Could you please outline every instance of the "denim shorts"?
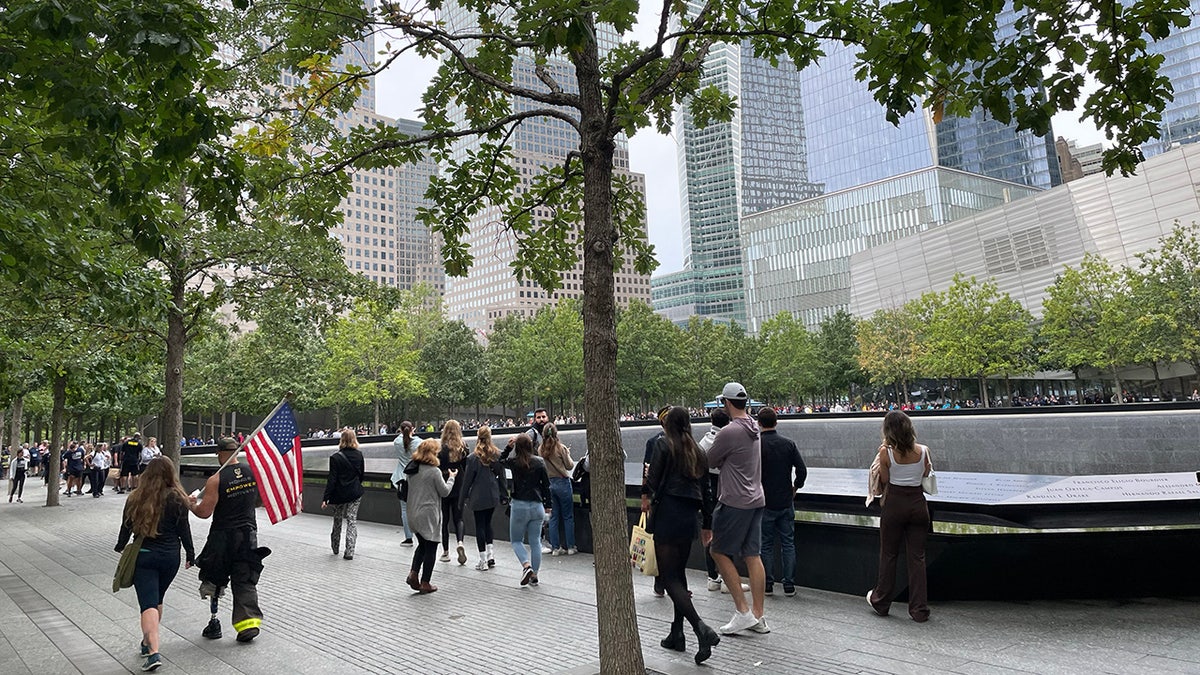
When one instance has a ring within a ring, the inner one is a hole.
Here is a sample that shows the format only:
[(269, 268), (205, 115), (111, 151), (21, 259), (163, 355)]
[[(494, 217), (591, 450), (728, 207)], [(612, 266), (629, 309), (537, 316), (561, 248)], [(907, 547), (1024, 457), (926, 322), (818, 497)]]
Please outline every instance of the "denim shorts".
[(713, 535), (711, 550), (730, 557), (743, 558), (761, 556), (761, 528), (764, 508), (742, 509), (719, 503), (713, 514)]

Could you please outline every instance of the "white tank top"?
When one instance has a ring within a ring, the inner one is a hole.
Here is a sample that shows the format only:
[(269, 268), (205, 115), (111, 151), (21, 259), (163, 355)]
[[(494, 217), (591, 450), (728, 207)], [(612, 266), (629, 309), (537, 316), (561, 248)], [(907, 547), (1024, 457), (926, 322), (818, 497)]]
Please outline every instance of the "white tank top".
[(920, 446), (921, 460), (911, 464), (903, 464), (897, 463), (892, 449), (890, 445), (887, 448), (890, 461), (889, 484), (900, 486), (917, 487), (921, 485), (921, 479), (924, 475), (925, 465), (925, 454), (926, 450), (924, 446)]

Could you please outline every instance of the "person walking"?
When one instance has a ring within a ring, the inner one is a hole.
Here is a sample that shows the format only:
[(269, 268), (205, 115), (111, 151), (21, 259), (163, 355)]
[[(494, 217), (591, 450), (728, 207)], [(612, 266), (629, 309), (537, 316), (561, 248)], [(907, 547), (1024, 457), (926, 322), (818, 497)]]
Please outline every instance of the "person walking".
[[(730, 424), (719, 431), (708, 453), (709, 464), (720, 470), (718, 504), (713, 516), (713, 535), (711, 551), (735, 605), (735, 613), (730, 622), (720, 627), (721, 634), (732, 634), (748, 629), (762, 634), (770, 631), (764, 614), (765, 571), (761, 559), (761, 530), (765, 498), (762, 485), (760, 435), (759, 428), (747, 411), (749, 398), (744, 387), (738, 382), (728, 382), (718, 398), (731, 418)], [(750, 580), (752, 604), (747, 603), (734, 558), (742, 558)]]
[[(544, 460), (534, 454), (533, 443), (528, 434), (518, 434), (513, 443), (511, 456), (503, 460), (504, 466), (512, 472), (513, 487), (510, 508), (510, 543), (523, 569), (520, 584), (537, 586), (539, 582), (538, 575), (542, 554), (539, 538), (542, 523), (553, 513), (549, 480)], [(530, 545), (527, 551), (525, 543), (526, 539)]]
[(22, 496), (27, 471), (30, 464), (31, 453), (23, 447), (17, 447), (9, 459), (8, 476), (10, 485), (8, 502), (12, 504), (15, 494), (17, 503), (23, 503)]
[(473, 511), (479, 560), (475, 569), (485, 571), (495, 566), (494, 551), (494, 535), (492, 523), (495, 510), (500, 504), (508, 502), (507, 480), (499, 460), (499, 449), (493, 444), (491, 430), (488, 426), (481, 426), (476, 433), (477, 442), (473, 453), (466, 462), (461, 492), (462, 501)]
[(578, 553), (575, 543), (574, 508), (571, 478), (574, 463), (571, 458), (569, 448), (562, 444), (559, 438), (556, 426), (552, 423), (547, 423), (543, 429), (543, 440), (539, 453), (544, 460), (550, 483), (552, 513), (549, 523), (548, 537), (553, 556), (572, 555)]
[(408, 513), (406, 476), (404, 472), (420, 440), (413, 435), (415, 427), (411, 421), (401, 421), (400, 428), (401, 433), (393, 440), (394, 450), (397, 456), (397, 464), (391, 477), (391, 482), (400, 496), (401, 521), (405, 536), (402, 545), (413, 546), (413, 534), (410, 526)]
[(105, 483), (110, 469), (112, 465), (112, 461), (108, 443), (100, 443), (91, 455), (90, 467), (91, 471), (91, 493), (94, 498), (102, 496)]
[(232, 592), (232, 621), (238, 642), (251, 642), (259, 635), (263, 618), (256, 589), (263, 567), (262, 560), (271, 553), (269, 548), (258, 546), (255, 508), (258, 501), (257, 481), (249, 466), (241, 461), (232, 461), (239, 448), (239, 443), (231, 437), (218, 440), (218, 461), (223, 467), (206, 481), (200, 500), (189, 498), (192, 513), (202, 519), (213, 518), (208, 538), (197, 562), (201, 584), (200, 596), (209, 598), (214, 616), (201, 634), (206, 638), (217, 639), (222, 637), (221, 625), (215, 618), (217, 602), (228, 585)]
[(134, 572), (134, 583), (140, 611), (141, 653), (146, 659), (141, 668), (144, 672), (157, 670), (163, 663), (159, 651), (159, 631), (165, 594), (179, 569), (181, 546), (185, 552), (185, 569), (194, 565), (195, 555), (188, 517), (189, 498), (179, 482), (174, 463), (167, 457), (158, 457), (147, 465), (142, 477), (140, 489), (126, 501), (115, 551), (122, 552), (134, 534), (142, 537)]
[(763, 515), (761, 556), (766, 574), (765, 595), (774, 595), (774, 552), (776, 541), (781, 545), (781, 580), (784, 594), (788, 597), (795, 596), (795, 570), (796, 566), (794, 501), (796, 492), (804, 486), (807, 476), (807, 468), (795, 443), (789, 439), (780, 435), (776, 429), (778, 417), (774, 408), (765, 407), (756, 415), (761, 431), (762, 483), (766, 502)]
[[(452, 526), (456, 540), (456, 552), (459, 565), (465, 565), (467, 558), (464, 545), (464, 527), (461, 496), (461, 483), (453, 486), (452, 492), (443, 499), (442, 529), (441, 540), (442, 549), (441, 562), (449, 562), (449, 531)], [(468, 450), (462, 436), (461, 425), (457, 420), (451, 419), (446, 421), (442, 429), (440, 453), (438, 457), (443, 479), (448, 479), (450, 471), (460, 472), (465, 466)]]
[(707, 544), (711, 539), (713, 500), (707, 477), (707, 460), (692, 437), (689, 412), (684, 408), (674, 406), (665, 416), (663, 436), (653, 456), (647, 481), (651, 491), (648, 499), (644, 498), (642, 504), (643, 511), (648, 511), (647, 529), (652, 532), (660, 576), (664, 587), (673, 604), (674, 612), (670, 633), (660, 643), (663, 648), (684, 652), (687, 644), (682, 624), (685, 618), (698, 638), (698, 650), (693, 660), (699, 665), (710, 657), (712, 648), (720, 643), (720, 636), (699, 618), (687, 587), (686, 569), (693, 542), (699, 533), (702, 544)]
[(867, 593), (867, 600), (875, 613), (881, 616), (888, 616), (895, 584), (897, 561), (901, 544), (905, 547), (908, 578), (909, 615), (915, 622), (926, 622), (929, 617), (925, 556), (926, 542), (931, 519), (920, 479), (933, 471), (928, 447), (916, 443), (916, 433), (910, 418), (904, 412), (892, 411), (885, 416), (882, 426), (883, 441), (878, 450), (881, 484), (885, 486), (880, 521), (880, 549), (877, 585)]
[(444, 479), (439, 468), (440, 441), (433, 439), (426, 439), (419, 444), (405, 470), (409, 486), (408, 498), (410, 521), (417, 540), (417, 544), (407, 582), (411, 589), (423, 594), (435, 592), (439, 588), (430, 583), (440, 537), (442, 532), (443, 500), (449, 496), (454, 486), (457, 470), (450, 469), (447, 473), (448, 479)]
[(345, 522), (345, 560), (353, 560), (357, 537), (357, 516), (363, 493), (364, 461), (355, 432), (346, 428), (341, 434), (338, 451), (330, 456), (328, 477), (321, 508), (333, 507), (333, 522), (331, 536), (331, 547), (334, 555), (338, 554), (341, 541), (343, 522)]
[[(655, 453), (664, 434), (662, 427), (665, 423), (666, 416), (672, 406), (667, 405), (658, 410), (656, 417), (660, 424), (660, 428), (657, 433), (647, 440), (644, 450), (642, 484), (641, 493), (644, 500), (649, 493), (649, 487), (647, 483), (650, 467)], [(654, 576), (653, 593), (656, 597), (665, 597), (665, 589), (661, 576)]]

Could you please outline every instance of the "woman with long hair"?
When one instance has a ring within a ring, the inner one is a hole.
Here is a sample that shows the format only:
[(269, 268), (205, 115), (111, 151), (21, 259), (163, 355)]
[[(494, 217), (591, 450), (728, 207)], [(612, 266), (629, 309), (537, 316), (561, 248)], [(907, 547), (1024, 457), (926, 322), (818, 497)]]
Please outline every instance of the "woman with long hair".
[(17, 503), (22, 503), (23, 487), (25, 482), (27, 470), (30, 464), (30, 452), (23, 447), (15, 447), (13, 454), (9, 459), (8, 476), (10, 487), (8, 498), (9, 503), (13, 503), (15, 493)]
[(880, 520), (880, 551), (877, 584), (867, 595), (867, 601), (877, 615), (886, 616), (889, 611), (895, 584), (897, 560), (902, 542), (906, 551), (909, 614), (914, 621), (925, 622), (929, 619), (928, 596), (925, 561), (925, 550), (930, 517), (920, 480), (931, 472), (932, 466), (928, 447), (916, 443), (916, 433), (910, 418), (902, 411), (891, 411), (885, 416), (882, 426), (882, 443), (878, 450), (881, 483), (885, 487)]
[(682, 623), (686, 619), (697, 637), (699, 648), (694, 658), (697, 665), (710, 658), (712, 648), (720, 643), (720, 636), (700, 619), (691, 599), (686, 580), (686, 565), (694, 541), (699, 534), (703, 545), (707, 545), (711, 539), (713, 500), (707, 476), (707, 458), (693, 439), (689, 413), (685, 408), (673, 407), (667, 413), (663, 422), (664, 432), (653, 455), (645, 484), (650, 491), (649, 511), (646, 529), (653, 533), (660, 579), (673, 604), (674, 614), (670, 632), (660, 643), (666, 649), (684, 651), (687, 645)]
[(331, 534), (331, 548), (334, 556), (338, 554), (341, 541), (343, 521), (346, 527), (344, 560), (353, 560), (357, 537), (357, 516), (364, 491), (362, 483), (364, 475), (364, 459), (359, 447), (357, 436), (353, 430), (347, 428), (341, 432), (338, 451), (330, 456), (328, 477), (321, 508), (333, 507), (333, 522)]
[(127, 498), (115, 551), (122, 552), (133, 534), (143, 537), (137, 558), (134, 575), (134, 584), (139, 604), (142, 635), (141, 650), (146, 659), (142, 671), (154, 671), (163, 664), (159, 652), (159, 630), (165, 593), (178, 572), (180, 546), (186, 551), (185, 564), (189, 569), (194, 563), (195, 556), (188, 518), (188, 497), (179, 481), (174, 464), (168, 457), (159, 456), (148, 463), (140, 478), (138, 489)]
[[(547, 514), (552, 514), (549, 479), (543, 459), (534, 454), (533, 442), (528, 434), (520, 433), (514, 438), (511, 455), (503, 460), (504, 466), (511, 471), (513, 482), (510, 519), (510, 543), (523, 568), (520, 584), (538, 586), (539, 580), (537, 575), (541, 560), (540, 531)], [(529, 542), (529, 550), (526, 549), (525, 540)]]
[[(449, 495), (443, 499), (442, 530), (441, 540), (442, 548), (441, 562), (449, 562), (449, 529), (453, 525), (457, 546), (457, 560), (460, 565), (465, 565), (467, 558), (464, 546), (464, 527), (460, 484), (456, 484)], [(449, 476), (449, 471), (461, 471), (465, 466), (468, 450), (463, 438), (460, 423), (455, 419), (446, 420), (442, 430), (440, 451), (438, 457), (444, 479)]]
[(493, 543), (494, 537), (492, 522), (495, 509), (508, 498), (507, 481), (499, 460), (500, 450), (493, 444), (491, 431), (488, 426), (481, 426), (476, 433), (477, 442), (473, 453), (466, 461), (464, 477), (462, 484), (462, 501), (473, 510), (479, 561), (474, 569), (485, 571), (495, 566)]
[[(392, 474), (391, 481), (394, 487), (399, 491), (399, 496), (404, 497), (407, 489), (403, 484), (406, 480), (404, 472), (408, 465), (417, 446), (421, 439), (414, 436), (415, 427), (411, 421), (405, 420), (400, 423), (400, 434), (394, 439), (393, 444), (397, 457), (397, 464)], [(401, 517), (405, 538), (402, 544), (409, 546), (413, 545), (413, 536), (409, 521), (407, 500), (402, 498), (400, 501)]]
[(448, 481), (444, 480), (439, 469), (439, 440), (427, 439), (419, 444), (405, 471), (409, 486), (408, 498), (410, 521), (418, 541), (407, 582), (412, 589), (420, 593), (431, 593), (439, 590), (430, 583), (441, 531), (442, 502), (450, 494), (455, 482), (456, 470), (448, 471)]
[[(560, 442), (556, 426), (548, 422), (542, 429), (543, 438), (539, 453), (545, 462), (550, 482), (552, 509), (548, 537), (553, 556), (572, 555), (578, 552), (575, 544), (573, 491), (571, 481), (571, 474), (574, 464), (568, 448)], [(562, 527), (564, 539), (560, 539), (560, 523)]]

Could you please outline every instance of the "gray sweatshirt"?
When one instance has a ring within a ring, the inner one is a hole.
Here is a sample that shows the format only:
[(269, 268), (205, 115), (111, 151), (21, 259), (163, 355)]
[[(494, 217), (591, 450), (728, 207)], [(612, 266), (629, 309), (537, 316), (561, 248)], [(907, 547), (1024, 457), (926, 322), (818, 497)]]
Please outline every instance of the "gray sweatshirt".
[(761, 472), (760, 432), (756, 422), (750, 417), (737, 417), (727, 426), (718, 432), (708, 453), (709, 466), (720, 469), (718, 497), (720, 503), (736, 508), (749, 509), (764, 507), (766, 502), (762, 485)]

